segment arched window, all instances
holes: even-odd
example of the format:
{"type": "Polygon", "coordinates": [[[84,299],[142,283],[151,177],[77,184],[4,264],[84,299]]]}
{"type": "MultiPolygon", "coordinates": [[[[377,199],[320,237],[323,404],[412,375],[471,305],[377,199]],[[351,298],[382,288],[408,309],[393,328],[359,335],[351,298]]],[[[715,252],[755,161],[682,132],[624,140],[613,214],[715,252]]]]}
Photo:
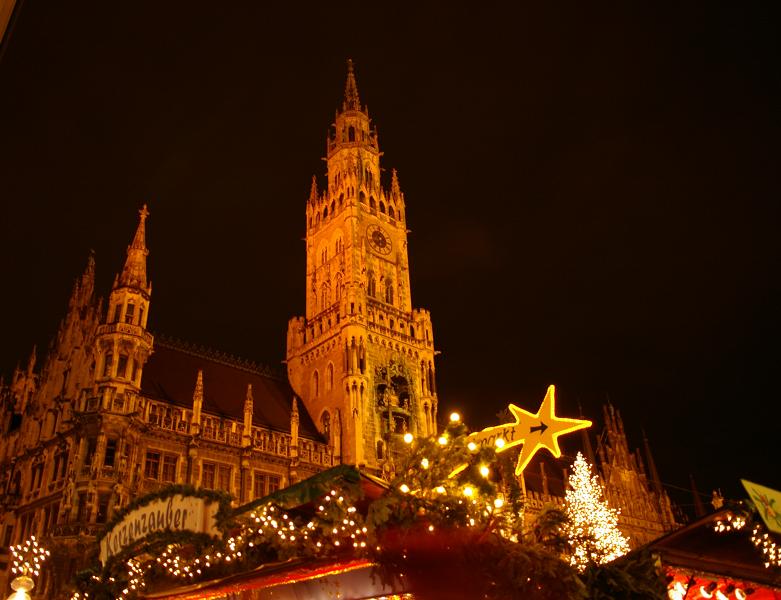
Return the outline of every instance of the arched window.
{"type": "Polygon", "coordinates": [[[313,376],[313,385],[314,397],[319,397],[319,374],[317,370],[315,370],[313,376]]]}
{"type": "Polygon", "coordinates": [[[117,373],[117,377],[122,378],[126,378],[126,374],[128,362],[128,354],[120,353],[118,362],[117,373]]]}
{"type": "Polygon", "coordinates": [[[359,195],[359,200],[360,202],[365,204],[366,202],[366,197],[364,192],[360,190],[359,195]]]}
{"type": "Polygon", "coordinates": [[[326,391],[330,391],[333,389],[334,377],[334,368],[333,364],[329,363],[327,370],[326,391]]]}
{"type": "Polygon", "coordinates": [[[135,306],[133,302],[128,302],[126,309],[125,316],[125,323],[133,323],[135,310],[135,306]]]}
{"type": "Polygon", "coordinates": [[[326,409],[321,416],[320,422],[321,426],[321,430],[323,434],[327,441],[330,441],[331,419],[331,415],[326,409]]]}
{"type": "Polygon", "coordinates": [[[392,280],[388,279],[386,282],[385,291],[385,301],[389,304],[393,304],[394,301],[393,284],[392,280]]]}
{"type": "Polygon", "coordinates": [[[372,197],[374,196],[370,197],[369,205],[371,209],[376,209],[376,203],[374,197],[372,197]]]}
{"type": "Polygon", "coordinates": [[[414,338],[415,336],[415,330],[413,326],[411,324],[409,332],[410,331],[409,335],[414,338]]]}
{"type": "Polygon", "coordinates": [[[321,309],[324,310],[328,307],[329,303],[329,295],[330,297],[329,291],[328,284],[323,284],[321,291],[321,303],[322,301],[321,309]]]}
{"type": "Polygon", "coordinates": [[[103,376],[108,378],[111,374],[111,371],[113,363],[113,353],[109,352],[106,356],[104,365],[104,369],[103,376]]]}
{"type": "Polygon", "coordinates": [[[389,205],[388,208],[388,214],[391,218],[395,218],[395,213],[394,209],[392,205],[389,205]]]}
{"type": "Polygon", "coordinates": [[[370,297],[376,297],[376,281],[373,273],[369,273],[368,277],[367,292],[370,297]]]}
{"type": "Polygon", "coordinates": [[[326,206],[323,210],[323,218],[324,222],[327,218],[328,216],[328,207],[326,206]]]}
{"type": "Polygon", "coordinates": [[[320,221],[320,214],[319,211],[316,215],[315,222],[316,225],[319,225],[320,221]]]}
{"type": "Polygon", "coordinates": [[[343,244],[343,240],[340,236],[336,241],[335,248],[335,253],[338,254],[344,250],[343,244]]]}
{"type": "Polygon", "coordinates": [[[344,193],[340,194],[338,202],[340,208],[342,207],[344,198],[344,193]]]}
{"type": "Polygon", "coordinates": [[[350,142],[354,142],[355,140],[355,131],[354,127],[350,126],[348,130],[348,141],[350,142]]]}
{"type": "Polygon", "coordinates": [[[342,278],[342,273],[337,273],[336,281],[335,298],[337,301],[341,300],[343,283],[342,278]]]}
{"type": "Polygon", "coordinates": [[[380,212],[384,214],[386,213],[386,208],[384,202],[380,201],[380,212]]]}
{"type": "Polygon", "coordinates": [[[330,208],[332,216],[335,212],[335,202],[332,201],[330,208]]]}
{"type": "Polygon", "coordinates": [[[384,449],[384,445],[382,440],[378,440],[376,446],[376,453],[378,461],[383,459],[384,449]]]}

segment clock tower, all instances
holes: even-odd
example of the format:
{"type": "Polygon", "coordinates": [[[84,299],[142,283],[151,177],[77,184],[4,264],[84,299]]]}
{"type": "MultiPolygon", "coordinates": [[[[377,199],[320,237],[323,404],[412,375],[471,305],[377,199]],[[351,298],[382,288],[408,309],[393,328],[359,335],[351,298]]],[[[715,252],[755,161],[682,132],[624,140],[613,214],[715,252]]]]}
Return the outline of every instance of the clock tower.
{"type": "Polygon", "coordinates": [[[429,311],[412,308],[407,247],[406,206],[395,169],[392,174],[389,188],[382,186],[377,130],[373,127],[366,108],[360,102],[352,64],[349,60],[344,100],[327,137],[327,184],[321,191],[314,177],[306,207],[306,315],[289,320],[287,340],[287,366],[290,383],[343,463],[363,465],[392,475],[395,455],[402,450],[404,433],[423,436],[436,434],[437,399],[435,382],[433,334],[429,311]]]}

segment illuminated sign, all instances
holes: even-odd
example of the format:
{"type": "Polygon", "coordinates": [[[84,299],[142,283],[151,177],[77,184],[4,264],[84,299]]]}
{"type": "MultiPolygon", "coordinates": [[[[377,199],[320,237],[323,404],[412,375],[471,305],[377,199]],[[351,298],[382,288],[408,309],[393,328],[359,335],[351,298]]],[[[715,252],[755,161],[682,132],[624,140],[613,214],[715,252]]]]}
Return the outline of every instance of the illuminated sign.
{"type": "Polygon", "coordinates": [[[508,405],[515,422],[488,428],[468,436],[468,440],[478,446],[496,446],[496,452],[501,452],[518,445],[523,444],[516,467],[516,475],[520,475],[538,450],[546,447],[557,459],[562,455],[558,443],[558,436],[592,426],[591,421],[585,420],[562,418],[555,415],[555,387],[551,384],[537,413],[533,414],[513,404],[508,405]]]}
{"type": "Polygon", "coordinates": [[[165,498],[156,499],[127,513],[100,541],[100,560],[104,565],[108,558],[120,552],[123,548],[156,532],[171,531],[188,531],[215,536],[219,534],[214,518],[220,504],[206,498],[176,494],[165,498]]]}
{"type": "Polygon", "coordinates": [[[777,533],[781,533],[781,492],[746,480],[741,480],[743,485],[768,529],[777,533]]]}

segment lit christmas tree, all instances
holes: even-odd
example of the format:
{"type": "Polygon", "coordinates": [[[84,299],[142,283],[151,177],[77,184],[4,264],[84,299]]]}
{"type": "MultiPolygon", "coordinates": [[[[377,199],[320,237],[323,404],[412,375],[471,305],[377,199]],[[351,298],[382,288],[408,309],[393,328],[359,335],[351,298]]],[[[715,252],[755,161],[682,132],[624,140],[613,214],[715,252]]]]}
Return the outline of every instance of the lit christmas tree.
{"type": "Polygon", "coordinates": [[[618,529],[618,511],[609,507],[606,501],[602,499],[602,491],[596,475],[592,475],[591,467],[579,451],[573,466],[573,471],[569,478],[570,489],[566,490],[566,512],[569,520],[565,530],[570,545],[570,563],[582,572],[590,564],[605,564],[629,552],[628,539],[618,529]]]}

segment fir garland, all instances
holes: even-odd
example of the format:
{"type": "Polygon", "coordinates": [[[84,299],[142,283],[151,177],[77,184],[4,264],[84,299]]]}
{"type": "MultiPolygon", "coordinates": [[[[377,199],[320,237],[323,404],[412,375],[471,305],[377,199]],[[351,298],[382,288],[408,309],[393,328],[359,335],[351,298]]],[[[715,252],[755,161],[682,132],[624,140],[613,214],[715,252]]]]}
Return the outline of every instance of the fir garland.
{"type": "Polygon", "coordinates": [[[664,599],[665,585],[657,567],[644,555],[625,557],[622,562],[604,566],[591,565],[582,576],[561,555],[567,544],[565,532],[566,516],[561,511],[545,510],[530,529],[524,523],[522,498],[511,457],[469,444],[466,427],[454,420],[439,438],[411,440],[398,463],[397,476],[382,497],[370,503],[364,502],[358,470],[350,466],[335,467],[301,483],[231,511],[227,494],[185,486],[171,486],[133,501],[113,518],[104,531],[110,531],[127,513],[154,500],[177,494],[193,495],[220,502],[219,522],[224,534],[221,540],[190,532],[159,531],[126,548],[108,561],[103,570],[82,572],[77,579],[78,589],[92,598],[134,598],[147,582],[179,580],[188,583],[295,558],[302,560],[325,558],[337,559],[367,556],[377,565],[376,573],[381,580],[396,581],[401,573],[420,599],[438,597],[443,580],[461,588],[462,596],[492,599],[522,597],[537,600],[566,598],[576,600],[618,598],[664,599]]]}

